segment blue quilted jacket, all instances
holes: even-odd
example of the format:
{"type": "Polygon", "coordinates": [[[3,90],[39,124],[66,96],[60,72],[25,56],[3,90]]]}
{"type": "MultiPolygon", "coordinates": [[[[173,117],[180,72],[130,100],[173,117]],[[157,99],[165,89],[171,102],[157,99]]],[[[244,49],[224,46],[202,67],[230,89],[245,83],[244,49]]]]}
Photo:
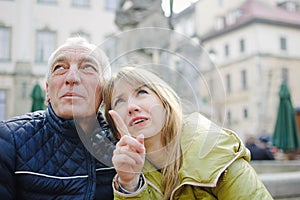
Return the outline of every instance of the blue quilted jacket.
{"type": "Polygon", "coordinates": [[[84,138],[77,133],[79,129],[75,124],[74,120],[63,120],[57,117],[49,104],[47,110],[31,113],[8,120],[0,123],[0,198],[8,200],[11,199],[36,199],[40,200],[45,199],[113,199],[112,182],[115,171],[111,163],[111,158],[114,146],[110,139],[110,134],[107,126],[101,114],[98,115],[98,128],[96,128],[84,138]]]}

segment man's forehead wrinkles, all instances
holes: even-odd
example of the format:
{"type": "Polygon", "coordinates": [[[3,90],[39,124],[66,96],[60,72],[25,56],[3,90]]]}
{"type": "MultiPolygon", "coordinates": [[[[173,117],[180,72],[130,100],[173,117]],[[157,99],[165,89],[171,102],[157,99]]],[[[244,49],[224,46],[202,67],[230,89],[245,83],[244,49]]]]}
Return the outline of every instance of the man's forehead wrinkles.
{"type": "Polygon", "coordinates": [[[78,53],[74,53],[70,54],[71,53],[65,54],[61,54],[56,56],[54,60],[54,62],[68,60],[75,60],[92,61],[94,62],[98,60],[90,53],[88,54],[84,52],[76,52],[78,53]]]}
{"type": "Polygon", "coordinates": [[[79,54],[90,54],[94,51],[93,50],[82,46],[67,46],[59,50],[56,54],[57,55],[63,55],[76,54],[74,55],[79,54]]]}

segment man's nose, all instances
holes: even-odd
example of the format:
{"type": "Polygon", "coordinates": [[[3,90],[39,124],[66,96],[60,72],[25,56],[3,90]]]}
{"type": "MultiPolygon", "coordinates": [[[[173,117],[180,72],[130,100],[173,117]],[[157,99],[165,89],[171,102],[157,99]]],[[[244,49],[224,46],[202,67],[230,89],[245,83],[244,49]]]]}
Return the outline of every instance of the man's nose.
{"type": "Polygon", "coordinates": [[[80,82],[80,78],[79,71],[77,67],[70,67],[67,73],[66,78],[66,84],[72,84],[70,85],[78,84],[80,82]]]}

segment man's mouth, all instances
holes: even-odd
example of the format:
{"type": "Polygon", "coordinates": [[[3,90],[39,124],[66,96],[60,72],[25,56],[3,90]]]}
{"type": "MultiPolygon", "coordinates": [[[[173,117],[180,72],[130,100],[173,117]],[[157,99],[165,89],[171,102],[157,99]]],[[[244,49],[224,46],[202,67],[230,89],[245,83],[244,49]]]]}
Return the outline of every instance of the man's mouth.
{"type": "Polygon", "coordinates": [[[68,98],[73,98],[76,97],[74,98],[78,97],[82,97],[82,96],[76,93],[70,92],[69,92],[65,94],[61,97],[68,97],[66,98],[70,97],[68,98]]]}

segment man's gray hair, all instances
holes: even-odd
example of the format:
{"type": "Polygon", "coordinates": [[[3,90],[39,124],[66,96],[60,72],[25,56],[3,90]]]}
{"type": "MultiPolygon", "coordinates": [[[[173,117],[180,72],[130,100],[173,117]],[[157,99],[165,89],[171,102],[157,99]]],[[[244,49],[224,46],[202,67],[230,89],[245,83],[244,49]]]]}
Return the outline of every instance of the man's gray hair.
{"type": "Polygon", "coordinates": [[[76,37],[71,37],[66,40],[65,43],[58,47],[50,56],[48,60],[48,64],[47,67],[48,67],[46,75],[46,82],[48,82],[54,60],[53,60],[58,51],[59,51],[64,48],[70,46],[81,46],[90,49],[93,54],[97,54],[98,57],[97,57],[100,64],[99,68],[100,67],[102,71],[101,74],[100,72],[102,78],[105,80],[109,78],[111,74],[111,69],[108,57],[106,55],[102,49],[93,44],[88,42],[85,38],[78,36],[74,36],[76,37]]]}

